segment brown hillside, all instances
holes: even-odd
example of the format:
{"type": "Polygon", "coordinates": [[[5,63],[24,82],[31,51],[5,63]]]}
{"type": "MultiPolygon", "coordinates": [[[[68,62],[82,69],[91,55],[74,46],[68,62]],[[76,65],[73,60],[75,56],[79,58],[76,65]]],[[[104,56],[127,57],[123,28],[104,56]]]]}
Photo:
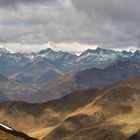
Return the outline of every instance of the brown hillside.
{"type": "Polygon", "coordinates": [[[71,73],[65,74],[67,75],[62,76],[46,85],[40,90],[36,96],[33,96],[31,101],[40,103],[60,98],[66,95],[70,94],[75,91],[79,90],[83,90],[92,88],[102,88],[108,86],[113,83],[120,80],[126,80],[131,77],[132,78],[133,77],[140,76],[140,64],[138,64],[132,61],[128,60],[129,61],[117,61],[112,64],[104,69],[96,69],[98,68],[89,69],[71,73]]]}
{"type": "Polygon", "coordinates": [[[47,103],[39,104],[28,104],[24,102],[0,102],[0,121],[16,129],[26,133],[33,137],[45,140],[79,140],[77,139],[86,140],[125,140],[136,133],[140,128],[140,122],[139,115],[140,111],[139,107],[140,103],[140,76],[126,81],[121,81],[116,83],[111,86],[101,89],[95,89],[80,91],[74,93],[57,100],[51,101],[47,103]]]}

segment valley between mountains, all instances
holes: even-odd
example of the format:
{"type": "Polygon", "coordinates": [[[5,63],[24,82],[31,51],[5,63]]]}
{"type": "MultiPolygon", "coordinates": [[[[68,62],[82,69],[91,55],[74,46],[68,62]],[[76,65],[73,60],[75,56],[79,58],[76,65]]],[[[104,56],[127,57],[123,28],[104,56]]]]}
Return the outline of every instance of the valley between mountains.
{"type": "Polygon", "coordinates": [[[0,51],[0,125],[0,139],[5,140],[11,140],[15,139],[28,140],[36,139],[43,140],[140,140],[140,107],[140,51],[136,50],[135,52],[119,51],[98,48],[95,50],[88,50],[82,53],[78,57],[77,55],[65,52],[56,52],[50,49],[43,50],[37,53],[26,54],[18,53],[13,53],[8,50],[1,48],[0,51]]]}

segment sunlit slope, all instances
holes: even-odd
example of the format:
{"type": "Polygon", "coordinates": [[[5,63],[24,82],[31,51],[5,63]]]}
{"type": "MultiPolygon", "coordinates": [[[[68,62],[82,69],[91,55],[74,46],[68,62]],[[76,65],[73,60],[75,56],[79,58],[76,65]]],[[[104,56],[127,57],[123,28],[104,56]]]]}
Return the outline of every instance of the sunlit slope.
{"type": "Polygon", "coordinates": [[[0,103],[0,121],[8,124],[9,125],[30,135],[30,136],[45,140],[80,140],[101,140],[99,139],[108,140],[124,140],[137,133],[140,128],[140,121],[139,117],[140,111],[139,104],[140,106],[140,77],[136,77],[125,81],[120,81],[108,87],[101,89],[94,89],[88,90],[78,91],[70,95],[66,96],[61,99],[55,100],[47,103],[41,104],[28,104],[24,102],[4,102],[0,103]]]}

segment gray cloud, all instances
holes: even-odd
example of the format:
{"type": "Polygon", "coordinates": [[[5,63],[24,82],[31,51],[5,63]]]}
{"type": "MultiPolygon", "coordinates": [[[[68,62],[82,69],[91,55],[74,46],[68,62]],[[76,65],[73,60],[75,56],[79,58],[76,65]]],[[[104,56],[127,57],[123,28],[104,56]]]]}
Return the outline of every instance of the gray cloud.
{"type": "Polygon", "coordinates": [[[10,43],[15,42],[25,44],[43,44],[49,41],[57,43],[67,43],[78,42],[82,44],[97,45],[113,48],[113,47],[122,48],[133,46],[139,47],[140,45],[139,36],[140,38],[140,31],[139,27],[140,23],[140,16],[139,18],[140,8],[139,10],[140,1],[136,0],[88,0],[0,0],[0,43],[10,43]]]}
{"type": "Polygon", "coordinates": [[[140,11],[139,7],[140,1],[134,0],[127,0],[129,1],[121,0],[105,0],[107,1],[101,0],[85,0],[87,1],[81,0],[72,0],[77,10],[78,10],[85,13],[89,18],[92,23],[92,28],[93,26],[96,35],[95,36],[96,40],[103,45],[104,44],[108,46],[115,46],[116,48],[116,44],[118,47],[127,46],[139,46],[139,39],[138,37],[140,32],[139,27],[140,23],[140,19],[139,15],[140,11]]]}
{"type": "Polygon", "coordinates": [[[0,0],[0,5],[1,7],[6,6],[7,8],[7,6],[11,7],[15,6],[19,4],[33,4],[38,3],[51,2],[55,0],[0,0]]]}

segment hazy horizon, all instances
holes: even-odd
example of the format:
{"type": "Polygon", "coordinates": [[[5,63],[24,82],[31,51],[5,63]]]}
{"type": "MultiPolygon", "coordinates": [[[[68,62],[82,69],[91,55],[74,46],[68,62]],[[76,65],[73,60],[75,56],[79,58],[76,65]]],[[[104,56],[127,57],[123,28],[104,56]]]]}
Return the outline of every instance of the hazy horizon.
{"type": "Polygon", "coordinates": [[[98,48],[107,49],[109,50],[122,51],[124,50],[128,52],[130,51],[133,52],[137,50],[138,50],[140,49],[135,47],[121,48],[107,48],[100,46],[85,45],[81,45],[77,43],[69,44],[52,44],[48,43],[50,44],[38,45],[16,44],[16,46],[13,44],[4,45],[6,44],[0,44],[0,48],[4,48],[8,50],[13,53],[19,52],[22,53],[31,53],[38,52],[42,50],[48,49],[52,49],[52,50],[57,52],[59,51],[72,53],[79,54],[83,52],[89,50],[87,49],[96,50],[98,48]],[[71,49],[70,47],[71,45],[71,49]]]}

